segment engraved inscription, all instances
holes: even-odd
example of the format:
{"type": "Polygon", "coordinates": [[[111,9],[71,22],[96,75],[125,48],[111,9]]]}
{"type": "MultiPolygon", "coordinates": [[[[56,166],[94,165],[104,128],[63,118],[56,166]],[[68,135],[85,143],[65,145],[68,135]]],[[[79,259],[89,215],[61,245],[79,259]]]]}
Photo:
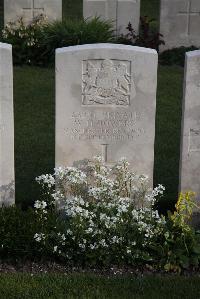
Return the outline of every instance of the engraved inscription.
{"type": "MultiPolygon", "coordinates": [[[[130,103],[131,81],[131,61],[126,61],[105,59],[105,60],[100,59],[96,60],[95,59],[91,60],[83,61],[82,69],[82,105],[107,105],[128,106],[130,103]]],[[[134,88],[134,86],[131,87],[134,88]]]]}
{"type": "Polygon", "coordinates": [[[0,123],[0,132],[5,130],[5,125],[0,123]]]}
{"type": "Polygon", "coordinates": [[[145,130],[140,127],[141,119],[142,115],[138,113],[126,112],[100,112],[74,112],[71,117],[71,124],[69,128],[65,128],[65,132],[68,138],[72,140],[93,140],[102,141],[102,146],[104,149],[104,157],[108,156],[107,155],[107,141],[111,141],[132,140],[139,136],[144,134],[145,130]]]}
{"type": "Polygon", "coordinates": [[[200,129],[190,129],[189,138],[189,153],[194,152],[200,152],[200,129]]]}

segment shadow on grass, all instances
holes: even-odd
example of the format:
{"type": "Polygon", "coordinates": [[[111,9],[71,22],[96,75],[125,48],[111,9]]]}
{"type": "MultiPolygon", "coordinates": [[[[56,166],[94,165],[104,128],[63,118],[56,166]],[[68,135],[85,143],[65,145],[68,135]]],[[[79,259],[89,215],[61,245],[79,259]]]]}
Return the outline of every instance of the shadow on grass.
{"type": "Polygon", "coordinates": [[[165,67],[161,66],[159,69],[158,78],[157,107],[156,128],[155,150],[154,181],[155,185],[161,183],[166,187],[165,197],[159,202],[159,207],[162,212],[168,209],[173,209],[178,195],[179,171],[180,141],[181,135],[182,96],[183,82],[183,68],[177,67],[165,67]]]}

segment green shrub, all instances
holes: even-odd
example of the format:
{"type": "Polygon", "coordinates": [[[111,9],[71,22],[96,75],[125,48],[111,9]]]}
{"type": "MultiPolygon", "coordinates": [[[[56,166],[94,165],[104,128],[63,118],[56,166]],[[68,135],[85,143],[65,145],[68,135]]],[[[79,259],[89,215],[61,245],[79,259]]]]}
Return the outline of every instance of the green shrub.
{"type": "Polygon", "coordinates": [[[128,162],[124,159],[111,169],[103,164],[101,160],[97,157],[94,164],[84,162],[77,167],[56,168],[54,175],[43,175],[37,178],[45,191],[45,200],[35,202],[36,214],[41,228],[34,236],[36,243],[40,244],[42,249],[69,264],[81,266],[89,265],[109,267],[113,265],[133,266],[150,264],[153,268],[179,272],[184,268],[198,267],[200,258],[200,244],[199,239],[195,232],[188,224],[195,204],[192,199],[193,193],[181,194],[176,206],[174,214],[169,214],[167,218],[162,216],[153,208],[157,196],[163,194],[164,187],[160,185],[153,190],[149,189],[147,179],[144,175],[139,176],[129,171],[128,162]],[[54,226],[52,231],[44,230],[48,221],[47,215],[53,211],[59,203],[62,219],[59,213],[58,217],[61,221],[59,226],[54,226]]]}
{"type": "Polygon", "coordinates": [[[5,207],[0,209],[0,254],[1,258],[10,258],[29,257],[35,252],[36,254],[36,248],[34,243],[32,240],[34,233],[34,231],[38,229],[37,223],[35,219],[33,210],[31,209],[25,212],[18,208],[14,207],[7,208],[5,207]]]}
{"type": "Polygon", "coordinates": [[[197,48],[193,46],[189,47],[182,47],[170,49],[163,52],[159,55],[159,62],[163,65],[175,65],[184,66],[185,58],[185,53],[191,51],[197,50],[197,48]]]}
{"type": "Polygon", "coordinates": [[[158,32],[156,27],[155,26],[155,21],[154,19],[150,19],[146,16],[140,18],[140,27],[139,34],[136,34],[136,33],[131,23],[129,23],[126,29],[127,29],[127,34],[121,36],[118,40],[121,43],[126,44],[143,47],[155,49],[158,51],[160,45],[165,44],[164,40],[163,39],[163,35],[158,32]]]}
{"type": "Polygon", "coordinates": [[[61,21],[56,21],[49,24],[44,17],[40,16],[33,21],[31,24],[25,25],[21,17],[17,22],[7,24],[2,33],[3,33],[2,41],[13,45],[13,51],[14,63],[17,64],[46,65],[54,62],[55,52],[55,48],[84,44],[114,42],[113,34],[112,23],[107,21],[103,21],[97,18],[86,20],[72,20],[68,19],[61,21]]]}
{"type": "MultiPolygon", "coordinates": [[[[13,48],[13,52],[14,64],[24,65],[24,64],[44,66],[54,63],[55,49],[65,47],[84,44],[101,43],[107,43],[109,42],[127,44],[137,46],[158,49],[160,45],[164,44],[163,36],[155,29],[154,20],[147,17],[141,17],[140,22],[140,31],[137,36],[130,22],[127,27],[127,34],[123,35],[116,39],[113,29],[112,22],[108,21],[103,21],[98,18],[94,18],[86,20],[77,20],[66,19],[62,21],[57,21],[50,23],[48,23],[45,17],[41,15],[33,20],[34,21],[26,26],[22,18],[15,22],[8,23],[3,30],[2,33],[1,41],[12,44],[13,48]]],[[[160,54],[159,59],[160,63],[164,65],[177,65],[184,66],[185,54],[188,51],[198,49],[193,46],[187,48],[183,47],[167,50],[160,54]]]]}
{"type": "Polygon", "coordinates": [[[184,194],[180,192],[179,198],[176,204],[174,213],[168,212],[168,220],[166,223],[165,239],[161,246],[157,246],[158,254],[160,257],[160,262],[164,261],[165,267],[164,265],[165,270],[170,271],[181,271],[181,268],[187,269],[191,267],[198,267],[200,259],[200,242],[199,233],[194,230],[191,226],[192,216],[194,208],[200,209],[195,203],[195,194],[192,192],[187,192],[184,194]]]}
{"type": "Polygon", "coordinates": [[[112,23],[107,21],[103,21],[98,18],[92,18],[94,19],[89,19],[85,21],[83,20],[76,20],[76,21],[68,19],[61,21],[57,21],[51,24],[46,25],[42,28],[41,33],[41,37],[42,45],[46,50],[45,54],[52,59],[54,59],[54,53],[56,48],[85,44],[99,43],[103,43],[110,42],[114,41],[112,23]]]}
{"type": "MultiPolygon", "coordinates": [[[[17,207],[4,207],[0,209],[0,256],[1,260],[10,259],[8,260],[29,259],[33,259],[45,257],[49,256],[44,250],[40,250],[40,248],[34,240],[34,236],[37,231],[41,229],[41,224],[38,219],[35,215],[35,211],[31,208],[28,210],[24,211],[17,207]]],[[[45,229],[43,226],[43,230],[47,231],[51,231],[56,224],[57,220],[57,214],[49,213],[45,229]]]]}
{"type": "Polygon", "coordinates": [[[28,64],[33,65],[31,64],[42,65],[43,61],[42,57],[44,50],[41,46],[41,36],[40,38],[42,28],[46,22],[46,19],[42,16],[38,16],[40,17],[35,18],[31,24],[25,25],[23,19],[21,18],[15,22],[8,23],[2,31],[2,42],[12,44],[13,48],[13,60],[15,64],[28,64]]]}
{"type": "MultiPolygon", "coordinates": [[[[168,271],[179,272],[183,269],[191,269],[199,267],[200,253],[200,237],[189,225],[194,205],[192,193],[181,194],[173,214],[169,213],[168,217],[164,218],[151,208],[147,207],[136,207],[135,199],[142,199],[147,191],[144,177],[137,178],[138,191],[135,184],[131,185],[136,192],[133,198],[122,197],[114,199],[113,192],[118,191],[112,186],[107,190],[111,182],[107,179],[101,182],[102,176],[98,176],[98,187],[88,190],[93,196],[87,199],[83,196],[86,190],[82,193],[82,197],[75,197],[67,195],[63,208],[59,211],[54,206],[55,202],[46,195],[45,200],[35,201],[35,211],[31,208],[25,212],[16,207],[0,208],[0,259],[13,261],[28,260],[44,260],[59,261],[68,266],[77,266],[81,267],[88,266],[96,267],[127,266],[135,267],[148,265],[155,269],[168,271]],[[111,195],[112,199],[108,200],[111,195]]],[[[59,168],[59,173],[64,175],[59,184],[66,187],[65,191],[70,190],[80,195],[79,191],[84,181],[80,171],[73,168],[64,169],[59,168]]],[[[44,186],[52,184],[54,180],[51,175],[40,176],[39,182],[44,186]]],[[[163,188],[159,187],[147,196],[149,204],[161,192],[163,188]]],[[[130,187],[122,184],[119,190],[125,196],[130,187]]],[[[54,199],[62,198],[64,188],[61,193],[57,191],[51,194],[54,199]]]]}

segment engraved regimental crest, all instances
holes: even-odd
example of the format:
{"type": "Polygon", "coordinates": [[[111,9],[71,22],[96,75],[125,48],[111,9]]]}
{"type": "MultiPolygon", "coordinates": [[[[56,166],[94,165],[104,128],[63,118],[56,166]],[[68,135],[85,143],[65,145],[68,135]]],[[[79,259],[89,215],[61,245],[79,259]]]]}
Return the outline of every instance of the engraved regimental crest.
{"type": "Polygon", "coordinates": [[[82,105],[117,105],[128,106],[130,103],[131,79],[131,62],[129,61],[109,60],[111,59],[99,60],[95,60],[91,60],[83,61],[82,86],[82,105]]]}

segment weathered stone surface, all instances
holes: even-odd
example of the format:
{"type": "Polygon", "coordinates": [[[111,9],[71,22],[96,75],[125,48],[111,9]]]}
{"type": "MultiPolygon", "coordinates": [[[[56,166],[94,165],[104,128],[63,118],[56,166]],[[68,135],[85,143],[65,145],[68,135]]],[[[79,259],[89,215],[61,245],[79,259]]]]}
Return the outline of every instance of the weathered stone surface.
{"type": "Polygon", "coordinates": [[[4,24],[6,24],[11,21],[15,21],[20,18],[18,17],[23,17],[25,22],[28,23],[33,20],[33,18],[38,16],[39,15],[43,14],[43,15],[47,16],[50,21],[62,19],[62,0],[4,0],[4,24]]]}
{"type": "Polygon", "coordinates": [[[156,101],[157,69],[157,53],[155,50],[130,46],[109,44],[94,44],[57,49],[56,54],[56,166],[67,165],[72,165],[74,161],[89,159],[96,155],[103,155],[105,162],[112,165],[122,157],[126,157],[131,162],[131,168],[141,173],[153,178],[155,121],[156,101]]]}
{"type": "Polygon", "coordinates": [[[186,64],[184,84],[183,116],[182,131],[181,159],[180,166],[180,191],[186,191],[190,190],[196,192],[198,200],[200,200],[200,51],[194,51],[186,53],[186,64]]]}
{"type": "Polygon", "coordinates": [[[115,30],[119,34],[123,33],[127,34],[129,32],[125,29],[130,21],[137,34],[139,29],[140,9],[140,0],[83,0],[83,14],[84,18],[88,18],[97,16],[103,19],[108,19],[113,21],[115,30]]]}
{"type": "Polygon", "coordinates": [[[11,45],[0,43],[0,205],[4,204],[7,205],[13,204],[15,202],[14,165],[14,127],[13,104],[13,78],[12,55],[12,49],[11,45]]]}
{"type": "Polygon", "coordinates": [[[200,0],[161,0],[160,25],[160,33],[164,35],[164,39],[167,45],[161,47],[162,50],[182,46],[189,46],[193,45],[196,46],[200,46],[200,0]]]}

